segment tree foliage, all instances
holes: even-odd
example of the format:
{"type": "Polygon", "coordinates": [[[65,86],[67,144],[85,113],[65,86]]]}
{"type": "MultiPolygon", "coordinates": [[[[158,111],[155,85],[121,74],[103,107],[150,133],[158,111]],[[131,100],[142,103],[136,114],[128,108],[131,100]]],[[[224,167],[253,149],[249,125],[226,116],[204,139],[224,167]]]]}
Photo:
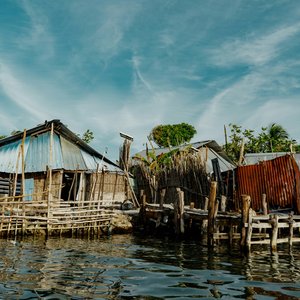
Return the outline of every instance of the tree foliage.
{"type": "Polygon", "coordinates": [[[223,147],[229,157],[235,162],[239,161],[240,151],[244,140],[244,153],[257,153],[280,152],[291,152],[291,144],[297,151],[300,146],[297,146],[296,141],[290,138],[286,130],[279,124],[274,123],[266,127],[262,127],[260,131],[256,136],[254,130],[248,129],[244,129],[240,126],[235,124],[229,124],[230,131],[229,138],[229,142],[223,147]]]}
{"type": "Polygon", "coordinates": [[[186,123],[179,123],[181,124],[167,125],[159,125],[153,128],[149,136],[149,139],[155,142],[159,147],[163,147],[178,146],[182,144],[190,141],[196,133],[197,132],[195,128],[191,125],[186,123]]]}
{"type": "Polygon", "coordinates": [[[94,139],[94,135],[93,132],[88,129],[83,133],[83,134],[81,138],[84,142],[89,143],[94,139]]]}

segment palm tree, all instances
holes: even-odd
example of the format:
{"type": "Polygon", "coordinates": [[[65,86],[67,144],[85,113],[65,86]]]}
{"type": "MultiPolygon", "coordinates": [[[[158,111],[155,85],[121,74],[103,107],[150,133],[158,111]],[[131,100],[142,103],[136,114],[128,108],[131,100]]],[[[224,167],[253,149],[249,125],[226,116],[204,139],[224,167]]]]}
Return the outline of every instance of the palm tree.
{"type": "Polygon", "coordinates": [[[284,141],[286,142],[288,140],[289,136],[289,135],[285,129],[279,124],[273,123],[268,128],[267,134],[269,139],[269,143],[271,152],[273,152],[273,148],[275,147],[284,141]]]}

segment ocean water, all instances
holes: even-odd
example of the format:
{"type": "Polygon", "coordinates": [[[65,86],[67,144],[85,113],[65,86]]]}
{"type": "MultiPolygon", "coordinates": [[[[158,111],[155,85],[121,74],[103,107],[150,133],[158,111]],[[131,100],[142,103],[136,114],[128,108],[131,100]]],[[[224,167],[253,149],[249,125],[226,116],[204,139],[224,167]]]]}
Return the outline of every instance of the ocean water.
{"type": "Polygon", "coordinates": [[[240,253],[238,247],[229,248],[226,244],[209,250],[198,242],[189,240],[181,241],[165,238],[151,238],[140,235],[115,235],[93,240],[73,238],[26,238],[15,243],[10,240],[0,239],[0,299],[217,299],[300,299],[300,245],[295,244],[291,252],[287,246],[281,246],[276,254],[271,254],[268,246],[257,246],[248,256],[240,253]]]}

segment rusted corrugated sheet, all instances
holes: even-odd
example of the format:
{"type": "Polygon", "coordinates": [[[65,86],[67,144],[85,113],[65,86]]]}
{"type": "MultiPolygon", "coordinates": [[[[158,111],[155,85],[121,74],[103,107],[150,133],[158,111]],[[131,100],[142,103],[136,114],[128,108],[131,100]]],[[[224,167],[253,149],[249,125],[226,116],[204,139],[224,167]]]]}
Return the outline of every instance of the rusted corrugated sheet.
{"type": "Polygon", "coordinates": [[[279,157],[272,160],[262,162],[256,165],[243,166],[236,169],[236,194],[235,205],[237,209],[241,208],[240,198],[242,194],[250,195],[252,200],[252,208],[257,211],[262,210],[262,194],[266,194],[268,205],[270,209],[285,208],[291,208],[298,213],[300,212],[300,171],[293,157],[289,155],[279,157]]]}

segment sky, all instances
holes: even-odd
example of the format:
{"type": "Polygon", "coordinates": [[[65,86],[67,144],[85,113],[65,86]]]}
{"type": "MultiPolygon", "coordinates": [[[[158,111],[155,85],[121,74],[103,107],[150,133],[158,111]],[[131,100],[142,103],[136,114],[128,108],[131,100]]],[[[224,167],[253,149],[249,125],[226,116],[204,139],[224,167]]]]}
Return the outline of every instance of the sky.
{"type": "Polygon", "coordinates": [[[119,148],[123,141],[118,132],[123,132],[133,136],[132,153],[143,150],[151,129],[160,124],[176,124],[185,122],[194,126],[197,131],[192,142],[213,139],[224,145],[224,126],[233,123],[260,132],[261,127],[276,123],[281,124],[300,144],[300,2],[283,0],[150,0],[43,0],[0,0],[0,134],[9,134],[14,130],[29,129],[48,120],[59,119],[72,131],[81,134],[90,128],[95,137],[91,145],[102,154],[107,148],[107,157],[114,161],[118,159],[119,148]]]}

